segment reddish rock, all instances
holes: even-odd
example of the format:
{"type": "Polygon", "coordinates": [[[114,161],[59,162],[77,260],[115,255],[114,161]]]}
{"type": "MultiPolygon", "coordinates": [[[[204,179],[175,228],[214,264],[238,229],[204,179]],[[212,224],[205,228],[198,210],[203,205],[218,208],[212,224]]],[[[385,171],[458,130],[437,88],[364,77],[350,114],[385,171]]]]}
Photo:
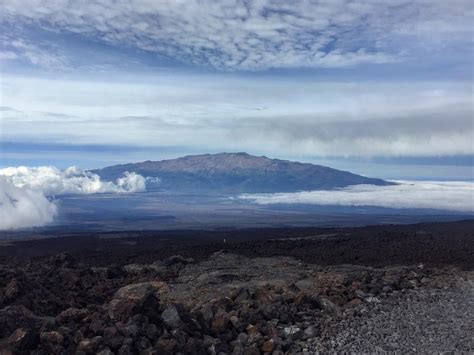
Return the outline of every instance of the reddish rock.
{"type": "Polygon", "coordinates": [[[59,314],[56,318],[56,319],[59,323],[63,323],[63,324],[71,321],[75,322],[79,322],[80,321],[88,315],[88,311],[86,309],[68,308],[59,314]]]}
{"type": "Polygon", "coordinates": [[[348,303],[352,306],[357,306],[363,303],[363,301],[361,299],[357,298],[352,300],[348,303]]]}
{"type": "Polygon", "coordinates": [[[63,335],[56,331],[52,331],[48,332],[43,332],[40,334],[40,338],[42,343],[47,343],[52,344],[59,345],[63,343],[64,339],[63,335]]]}
{"type": "Polygon", "coordinates": [[[229,315],[227,313],[223,313],[214,318],[212,322],[212,330],[217,334],[224,332],[228,327],[230,323],[229,315]]]}
{"type": "Polygon", "coordinates": [[[271,339],[264,342],[261,348],[262,351],[265,352],[271,353],[274,349],[274,343],[273,339],[271,339]]]}

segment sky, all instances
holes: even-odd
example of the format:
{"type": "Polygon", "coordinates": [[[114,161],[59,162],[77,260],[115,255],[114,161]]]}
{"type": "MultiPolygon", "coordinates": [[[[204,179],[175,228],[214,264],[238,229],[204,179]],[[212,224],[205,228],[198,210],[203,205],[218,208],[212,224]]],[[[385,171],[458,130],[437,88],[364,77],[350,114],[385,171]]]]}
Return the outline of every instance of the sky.
{"type": "Polygon", "coordinates": [[[367,175],[392,179],[473,180],[473,156],[474,5],[472,1],[454,0],[377,1],[373,0],[280,1],[104,0],[73,1],[61,0],[0,0],[0,168],[18,165],[93,168],[131,161],[157,160],[185,155],[226,151],[245,151],[252,154],[318,163],[367,175]]]}

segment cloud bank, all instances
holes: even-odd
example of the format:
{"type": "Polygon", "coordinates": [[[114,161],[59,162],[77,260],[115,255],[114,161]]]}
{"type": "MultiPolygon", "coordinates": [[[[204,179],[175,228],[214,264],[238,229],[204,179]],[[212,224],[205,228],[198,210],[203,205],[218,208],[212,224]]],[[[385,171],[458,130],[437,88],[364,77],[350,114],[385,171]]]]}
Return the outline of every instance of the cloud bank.
{"type": "Polygon", "coordinates": [[[11,167],[0,169],[0,230],[23,228],[37,226],[42,226],[52,222],[58,213],[58,207],[54,196],[73,194],[116,193],[127,193],[144,191],[146,187],[146,179],[142,176],[133,172],[127,172],[114,182],[100,180],[98,175],[73,167],[63,170],[50,166],[37,167],[33,168],[21,166],[23,167],[11,167]]]}
{"type": "Polygon", "coordinates": [[[375,206],[389,208],[403,208],[430,209],[474,213],[474,182],[446,182],[424,181],[398,181],[399,185],[388,186],[356,185],[337,190],[325,191],[306,191],[294,193],[254,194],[247,194],[238,196],[242,199],[263,205],[274,204],[304,204],[327,205],[356,206],[375,206]]]}
{"type": "Polygon", "coordinates": [[[73,144],[105,144],[147,146],[190,147],[197,151],[248,151],[282,157],[335,156],[441,156],[463,154],[474,154],[472,139],[474,133],[472,95],[472,85],[453,82],[324,82],[294,78],[278,79],[247,79],[218,76],[174,77],[159,75],[154,82],[119,83],[6,77],[3,82],[3,101],[11,110],[2,112],[0,119],[3,129],[3,140],[36,142],[40,136],[46,141],[73,144]],[[113,135],[103,133],[114,131],[113,135]]]}
{"type": "Polygon", "coordinates": [[[75,167],[71,167],[61,170],[51,166],[33,167],[33,168],[23,166],[19,167],[11,167],[0,169],[0,176],[4,176],[16,186],[22,188],[27,188],[42,192],[48,196],[71,194],[115,193],[139,192],[145,190],[146,179],[140,175],[128,172],[122,177],[116,180],[116,182],[104,181],[97,175],[75,167]]]}
{"type": "Polygon", "coordinates": [[[57,206],[55,202],[50,200],[44,196],[42,192],[26,188],[19,188],[2,176],[0,176],[0,230],[4,230],[40,226],[48,224],[52,222],[57,214],[57,206]]]}

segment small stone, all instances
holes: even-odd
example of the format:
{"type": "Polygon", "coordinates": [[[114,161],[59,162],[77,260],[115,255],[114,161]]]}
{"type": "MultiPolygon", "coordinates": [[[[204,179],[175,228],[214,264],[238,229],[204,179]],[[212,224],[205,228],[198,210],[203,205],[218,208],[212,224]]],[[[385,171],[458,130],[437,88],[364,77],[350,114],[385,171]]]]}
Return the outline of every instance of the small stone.
{"type": "Polygon", "coordinates": [[[92,321],[89,327],[89,330],[96,334],[102,332],[105,326],[105,324],[102,320],[98,319],[96,319],[92,321]]]}
{"type": "Polygon", "coordinates": [[[173,353],[174,350],[177,345],[177,344],[176,340],[172,339],[168,339],[160,338],[155,344],[155,348],[158,352],[159,353],[173,353]]]}
{"type": "Polygon", "coordinates": [[[369,296],[370,297],[366,297],[365,301],[369,303],[380,303],[380,301],[377,297],[369,296]]]}
{"type": "Polygon", "coordinates": [[[78,345],[78,350],[86,352],[95,352],[102,341],[102,336],[98,336],[90,339],[85,339],[81,341],[78,345]]]}
{"type": "Polygon", "coordinates": [[[229,317],[227,313],[223,313],[218,316],[212,321],[212,329],[216,334],[224,332],[227,328],[229,324],[229,317]]]}
{"type": "Polygon", "coordinates": [[[333,313],[333,312],[337,312],[338,307],[332,302],[331,301],[327,299],[322,297],[318,297],[319,301],[319,307],[323,310],[333,313]]]}
{"type": "Polygon", "coordinates": [[[207,322],[211,322],[214,316],[214,313],[211,305],[207,304],[201,310],[202,315],[205,321],[206,320],[207,322]]]}
{"type": "MultiPolygon", "coordinates": [[[[8,339],[8,343],[13,349],[20,350],[25,350],[34,348],[37,341],[37,336],[30,330],[22,328],[18,328],[12,333],[8,339]]],[[[1,349],[0,352],[1,354],[1,349]]]]}
{"type": "Polygon", "coordinates": [[[252,346],[247,348],[246,348],[243,353],[245,355],[260,355],[260,352],[256,347],[252,346]]]}
{"type": "Polygon", "coordinates": [[[247,326],[246,331],[249,337],[254,337],[260,334],[257,326],[251,324],[247,326]]]}
{"type": "Polygon", "coordinates": [[[230,319],[230,321],[235,328],[239,323],[240,321],[238,317],[234,315],[235,316],[231,316],[230,319]]]}
{"type": "Polygon", "coordinates": [[[317,332],[316,329],[312,326],[308,326],[304,331],[304,335],[308,337],[309,338],[313,338],[317,336],[317,332]]]}
{"type": "Polygon", "coordinates": [[[140,355],[159,355],[158,351],[154,349],[151,347],[149,348],[148,348],[140,352],[140,355]]]}
{"type": "Polygon", "coordinates": [[[5,289],[4,294],[7,299],[13,299],[18,296],[19,291],[18,284],[16,280],[14,279],[8,283],[5,289]]]}
{"type": "Polygon", "coordinates": [[[291,326],[285,327],[283,330],[285,336],[294,340],[300,339],[303,334],[302,330],[299,327],[292,325],[291,326]]]}
{"type": "Polygon", "coordinates": [[[118,355],[132,355],[135,353],[132,350],[131,346],[127,344],[122,345],[118,351],[118,355]]]}
{"type": "Polygon", "coordinates": [[[349,302],[349,305],[353,306],[357,306],[363,303],[361,299],[357,298],[354,299],[349,302]]]}
{"type": "Polygon", "coordinates": [[[170,326],[169,327],[174,329],[177,328],[183,324],[183,322],[175,305],[169,305],[163,312],[161,316],[166,325],[170,326]]]}
{"type": "Polygon", "coordinates": [[[247,344],[248,339],[248,335],[244,333],[239,333],[238,337],[237,335],[237,340],[242,344],[244,345],[247,344]]]}
{"type": "Polygon", "coordinates": [[[97,355],[114,355],[114,353],[108,348],[106,348],[97,353],[97,355]]]}
{"type": "Polygon", "coordinates": [[[253,297],[256,301],[264,303],[269,302],[271,301],[271,297],[267,290],[266,290],[262,288],[257,288],[259,289],[256,289],[253,295],[253,297]]]}
{"type": "Polygon", "coordinates": [[[231,297],[234,301],[239,303],[243,301],[247,300],[251,298],[251,295],[249,289],[246,287],[241,287],[235,290],[231,293],[231,297]]]}
{"type": "Polygon", "coordinates": [[[421,284],[425,285],[429,283],[430,281],[428,278],[424,277],[420,280],[421,284]]]}
{"type": "Polygon", "coordinates": [[[40,334],[40,338],[42,342],[57,345],[59,345],[63,343],[64,339],[63,335],[56,331],[51,331],[49,332],[43,332],[40,334]]]}
{"type": "Polygon", "coordinates": [[[68,308],[60,313],[56,318],[58,322],[63,324],[69,322],[73,321],[74,322],[78,322],[80,321],[87,316],[88,312],[86,309],[70,308],[68,308]]]}
{"type": "Polygon", "coordinates": [[[269,353],[273,351],[274,347],[274,343],[273,339],[271,339],[264,342],[261,348],[261,350],[265,352],[269,352],[269,353]]]}

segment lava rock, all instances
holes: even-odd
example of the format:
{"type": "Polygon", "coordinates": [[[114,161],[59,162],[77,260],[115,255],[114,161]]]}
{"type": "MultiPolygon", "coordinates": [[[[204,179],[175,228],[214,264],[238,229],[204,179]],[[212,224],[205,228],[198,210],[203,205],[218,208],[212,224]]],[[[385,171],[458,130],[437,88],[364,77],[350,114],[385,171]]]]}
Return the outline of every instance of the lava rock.
{"type": "Polygon", "coordinates": [[[38,337],[37,333],[30,329],[18,328],[11,334],[7,341],[8,347],[14,351],[14,352],[35,349],[38,342],[38,337]]]}
{"type": "Polygon", "coordinates": [[[166,325],[172,329],[174,329],[180,327],[183,323],[177,307],[174,305],[170,305],[165,308],[166,309],[162,312],[161,317],[166,325]]]}

